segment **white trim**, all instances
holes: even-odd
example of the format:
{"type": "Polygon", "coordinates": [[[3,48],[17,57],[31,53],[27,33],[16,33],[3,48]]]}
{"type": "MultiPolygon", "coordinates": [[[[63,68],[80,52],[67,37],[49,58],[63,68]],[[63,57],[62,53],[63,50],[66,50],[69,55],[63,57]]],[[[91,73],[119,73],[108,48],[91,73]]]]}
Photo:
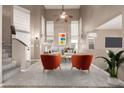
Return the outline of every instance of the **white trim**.
{"type": "MultiPolygon", "coordinates": [[[[60,5],[45,5],[45,7],[44,5],[45,9],[62,9],[62,6],[60,5]]],[[[80,9],[80,5],[64,5],[64,9],[80,9]]]]}
{"type": "Polygon", "coordinates": [[[27,72],[29,70],[25,69],[27,70],[21,70],[21,72],[27,72]]]}
{"type": "Polygon", "coordinates": [[[20,9],[18,10],[23,11],[29,13],[31,12],[27,9],[20,7],[16,5],[16,6],[13,7],[16,9],[20,9]]]}
{"type": "Polygon", "coordinates": [[[93,64],[91,65],[96,69],[109,76],[109,74],[107,72],[93,64]]]}
{"type": "Polygon", "coordinates": [[[3,85],[4,84],[0,84],[0,89],[3,85]]]}
{"type": "Polygon", "coordinates": [[[2,6],[0,6],[0,86],[2,83],[2,6]]]}

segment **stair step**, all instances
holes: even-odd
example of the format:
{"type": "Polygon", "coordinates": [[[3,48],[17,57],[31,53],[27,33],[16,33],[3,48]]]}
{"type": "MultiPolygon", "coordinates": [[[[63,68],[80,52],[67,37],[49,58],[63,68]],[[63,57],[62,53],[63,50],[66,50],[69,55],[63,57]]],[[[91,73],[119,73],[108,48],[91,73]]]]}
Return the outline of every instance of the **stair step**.
{"type": "Polygon", "coordinates": [[[6,52],[6,49],[2,49],[2,53],[6,52]]]}
{"type": "Polygon", "coordinates": [[[10,58],[2,59],[2,63],[7,62],[12,62],[12,59],[9,57],[10,58]]]}
{"type": "Polygon", "coordinates": [[[2,49],[2,53],[11,53],[13,51],[10,49],[2,49]]]}
{"type": "Polygon", "coordinates": [[[11,59],[12,53],[12,45],[7,43],[3,41],[2,44],[2,67],[3,81],[9,80],[7,79],[11,78],[20,71],[20,69],[16,64],[12,63],[12,57],[11,59]]]}
{"type": "Polygon", "coordinates": [[[2,48],[11,48],[13,46],[2,45],[2,48]]]}
{"type": "Polygon", "coordinates": [[[5,48],[7,47],[3,48],[2,47],[2,51],[7,51],[5,50],[10,51],[13,49],[9,48],[5,48]]]}
{"type": "Polygon", "coordinates": [[[6,58],[4,59],[11,57],[13,55],[10,53],[2,53],[2,57],[3,59],[6,58]]]}
{"type": "Polygon", "coordinates": [[[4,50],[8,52],[11,52],[12,50],[12,48],[10,47],[2,47],[3,52],[4,50]]]}
{"type": "Polygon", "coordinates": [[[2,62],[2,65],[7,65],[11,63],[12,62],[2,62]]]}
{"type": "Polygon", "coordinates": [[[20,68],[18,67],[14,67],[12,68],[11,69],[11,70],[4,71],[3,74],[3,82],[13,77],[18,73],[20,72],[20,68]]]}
{"type": "Polygon", "coordinates": [[[8,53],[4,53],[3,55],[2,53],[2,58],[8,58],[8,56],[9,58],[8,53]]]}
{"type": "Polygon", "coordinates": [[[16,67],[16,64],[15,64],[11,62],[5,62],[7,63],[3,63],[2,66],[2,70],[3,72],[11,69],[12,68],[16,67]]]}
{"type": "Polygon", "coordinates": [[[12,44],[2,43],[2,46],[12,46],[12,44]]]}

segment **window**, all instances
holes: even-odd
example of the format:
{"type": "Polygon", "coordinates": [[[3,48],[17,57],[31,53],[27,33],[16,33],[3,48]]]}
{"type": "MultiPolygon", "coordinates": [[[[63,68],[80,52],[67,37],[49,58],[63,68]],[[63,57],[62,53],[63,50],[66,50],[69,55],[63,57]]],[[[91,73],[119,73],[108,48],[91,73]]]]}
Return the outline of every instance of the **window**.
{"type": "Polygon", "coordinates": [[[71,43],[73,48],[77,50],[78,48],[78,34],[79,36],[78,27],[78,21],[71,21],[71,43]]]}
{"type": "Polygon", "coordinates": [[[16,38],[23,42],[28,46],[30,51],[26,50],[26,60],[30,60],[31,58],[30,54],[31,56],[31,41],[30,26],[30,10],[23,8],[19,6],[14,6],[13,9],[13,25],[15,26],[16,32],[16,38]]]}
{"type": "Polygon", "coordinates": [[[53,42],[54,38],[54,21],[47,21],[46,24],[46,38],[47,42],[53,42]]]}
{"type": "Polygon", "coordinates": [[[89,39],[88,38],[89,48],[90,49],[94,49],[95,39],[93,38],[89,39]]]}
{"type": "Polygon", "coordinates": [[[94,48],[95,44],[95,39],[97,36],[97,34],[95,33],[88,33],[87,35],[88,41],[88,45],[89,49],[95,49],[95,46],[94,48]]]}
{"type": "Polygon", "coordinates": [[[13,17],[13,23],[15,27],[16,30],[25,31],[30,32],[30,11],[21,7],[17,6],[14,6],[13,15],[14,19],[13,17]]]}

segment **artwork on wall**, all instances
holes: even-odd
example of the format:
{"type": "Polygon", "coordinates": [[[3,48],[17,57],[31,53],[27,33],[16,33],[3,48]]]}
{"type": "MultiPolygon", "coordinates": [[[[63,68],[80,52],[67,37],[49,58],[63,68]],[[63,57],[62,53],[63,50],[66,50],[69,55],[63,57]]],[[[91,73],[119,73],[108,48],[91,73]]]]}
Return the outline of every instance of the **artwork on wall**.
{"type": "Polygon", "coordinates": [[[123,38],[121,37],[105,37],[105,48],[122,48],[122,46],[123,38]]]}
{"type": "Polygon", "coordinates": [[[60,45],[66,45],[66,33],[59,33],[58,36],[59,41],[58,39],[59,46],[60,45]]]}

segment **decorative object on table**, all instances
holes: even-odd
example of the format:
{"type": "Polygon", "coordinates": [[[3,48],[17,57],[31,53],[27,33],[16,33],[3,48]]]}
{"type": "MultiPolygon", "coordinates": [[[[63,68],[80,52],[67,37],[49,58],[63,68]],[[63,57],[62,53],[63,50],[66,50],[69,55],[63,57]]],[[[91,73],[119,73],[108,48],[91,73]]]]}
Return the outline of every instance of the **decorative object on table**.
{"type": "Polygon", "coordinates": [[[58,40],[59,45],[66,45],[66,33],[60,33],[58,34],[59,38],[59,42],[58,40]]]}
{"type": "Polygon", "coordinates": [[[49,54],[53,53],[50,51],[52,50],[47,51],[49,52],[49,54]]]}
{"type": "Polygon", "coordinates": [[[115,84],[119,83],[115,81],[119,81],[115,78],[118,78],[118,70],[121,64],[124,63],[124,56],[123,58],[122,54],[124,51],[124,50],[120,51],[116,53],[112,52],[114,51],[109,50],[105,51],[107,52],[109,58],[108,58],[101,56],[96,57],[96,58],[100,58],[104,59],[107,64],[108,64],[108,68],[106,70],[109,74],[110,76],[109,81],[110,81],[110,77],[111,79],[113,81],[108,83],[111,83],[115,84]]]}
{"type": "Polygon", "coordinates": [[[76,50],[74,50],[74,54],[76,54],[76,50]]]}

